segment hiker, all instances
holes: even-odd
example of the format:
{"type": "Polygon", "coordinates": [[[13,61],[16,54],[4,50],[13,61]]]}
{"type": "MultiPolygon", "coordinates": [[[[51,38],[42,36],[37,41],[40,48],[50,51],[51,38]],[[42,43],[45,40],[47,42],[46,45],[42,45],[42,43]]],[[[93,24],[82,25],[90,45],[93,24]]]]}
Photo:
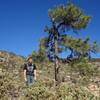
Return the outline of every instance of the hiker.
{"type": "Polygon", "coordinates": [[[24,64],[24,78],[27,85],[29,86],[33,85],[33,84],[36,80],[36,66],[37,65],[33,64],[33,60],[32,57],[28,57],[27,62],[28,63],[24,64]]]}

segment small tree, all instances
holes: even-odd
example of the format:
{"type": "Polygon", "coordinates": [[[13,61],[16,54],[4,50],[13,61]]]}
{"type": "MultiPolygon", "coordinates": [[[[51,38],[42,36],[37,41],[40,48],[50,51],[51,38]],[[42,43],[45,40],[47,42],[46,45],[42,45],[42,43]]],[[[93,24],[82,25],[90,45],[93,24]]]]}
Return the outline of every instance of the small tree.
{"type": "Polygon", "coordinates": [[[46,49],[44,45],[45,45],[47,38],[42,38],[41,40],[40,38],[39,45],[39,50],[37,52],[35,51],[32,52],[32,56],[34,61],[37,62],[43,62],[49,60],[47,58],[46,49]]]}
{"type": "Polygon", "coordinates": [[[79,10],[81,9],[79,8],[73,4],[70,3],[66,5],[61,5],[49,10],[48,14],[51,22],[51,27],[46,26],[45,30],[48,34],[48,41],[46,46],[50,49],[47,50],[49,50],[49,54],[51,54],[48,56],[54,55],[53,56],[55,65],[54,70],[55,68],[55,81],[59,82],[59,67],[60,69],[59,62],[59,57],[58,57],[60,45],[59,45],[62,40],[61,39],[61,38],[64,33],[65,35],[68,30],[73,30],[74,32],[78,30],[86,28],[87,25],[90,19],[90,16],[88,16],[84,15],[83,11],[79,10]]]}

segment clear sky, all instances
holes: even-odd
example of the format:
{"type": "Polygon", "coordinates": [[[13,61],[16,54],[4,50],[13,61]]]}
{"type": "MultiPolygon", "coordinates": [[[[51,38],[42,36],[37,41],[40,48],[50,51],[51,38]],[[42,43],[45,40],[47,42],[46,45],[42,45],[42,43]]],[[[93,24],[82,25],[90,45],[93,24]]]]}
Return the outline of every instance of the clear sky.
{"type": "MultiPolygon", "coordinates": [[[[48,9],[60,4],[66,4],[67,2],[67,0],[0,0],[0,50],[4,50],[13,52],[20,55],[26,56],[30,54],[34,50],[38,50],[38,46],[39,40],[40,38],[46,36],[47,33],[44,32],[44,27],[49,24],[48,11],[48,9]]],[[[93,17],[91,21],[86,29],[81,31],[79,35],[79,36],[74,35],[74,36],[84,38],[87,36],[90,36],[91,40],[91,42],[95,40],[98,42],[100,48],[100,0],[72,0],[75,4],[82,8],[85,13],[93,17]]],[[[100,56],[99,52],[98,54],[92,56],[95,57],[100,57],[100,56]]]]}

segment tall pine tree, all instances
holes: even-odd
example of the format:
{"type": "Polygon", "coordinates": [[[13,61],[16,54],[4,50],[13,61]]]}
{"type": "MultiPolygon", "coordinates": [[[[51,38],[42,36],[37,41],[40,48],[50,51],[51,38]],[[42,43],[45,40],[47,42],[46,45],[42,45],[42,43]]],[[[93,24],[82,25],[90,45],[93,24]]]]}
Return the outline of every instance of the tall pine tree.
{"type": "Polygon", "coordinates": [[[75,32],[82,29],[85,29],[90,20],[90,16],[85,15],[81,9],[75,5],[71,3],[66,4],[68,5],[61,5],[51,9],[49,9],[48,14],[51,22],[51,26],[50,27],[46,26],[45,31],[46,32],[48,33],[48,40],[46,46],[48,48],[49,52],[49,57],[53,58],[54,59],[55,67],[54,65],[55,75],[55,80],[57,83],[58,85],[59,81],[59,67],[60,69],[59,62],[59,55],[58,57],[60,46],[59,44],[62,40],[62,36],[65,35],[66,35],[66,34],[69,30],[73,30],[75,32]]]}

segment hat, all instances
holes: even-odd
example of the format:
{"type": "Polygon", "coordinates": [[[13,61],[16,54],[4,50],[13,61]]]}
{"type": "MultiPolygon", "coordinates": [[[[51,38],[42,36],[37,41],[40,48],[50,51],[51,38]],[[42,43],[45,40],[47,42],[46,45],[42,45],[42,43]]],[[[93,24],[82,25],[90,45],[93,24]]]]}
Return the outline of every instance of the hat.
{"type": "Polygon", "coordinates": [[[29,59],[33,59],[32,55],[31,57],[30,55],[27,59],[28,62],[29,59]]]}

